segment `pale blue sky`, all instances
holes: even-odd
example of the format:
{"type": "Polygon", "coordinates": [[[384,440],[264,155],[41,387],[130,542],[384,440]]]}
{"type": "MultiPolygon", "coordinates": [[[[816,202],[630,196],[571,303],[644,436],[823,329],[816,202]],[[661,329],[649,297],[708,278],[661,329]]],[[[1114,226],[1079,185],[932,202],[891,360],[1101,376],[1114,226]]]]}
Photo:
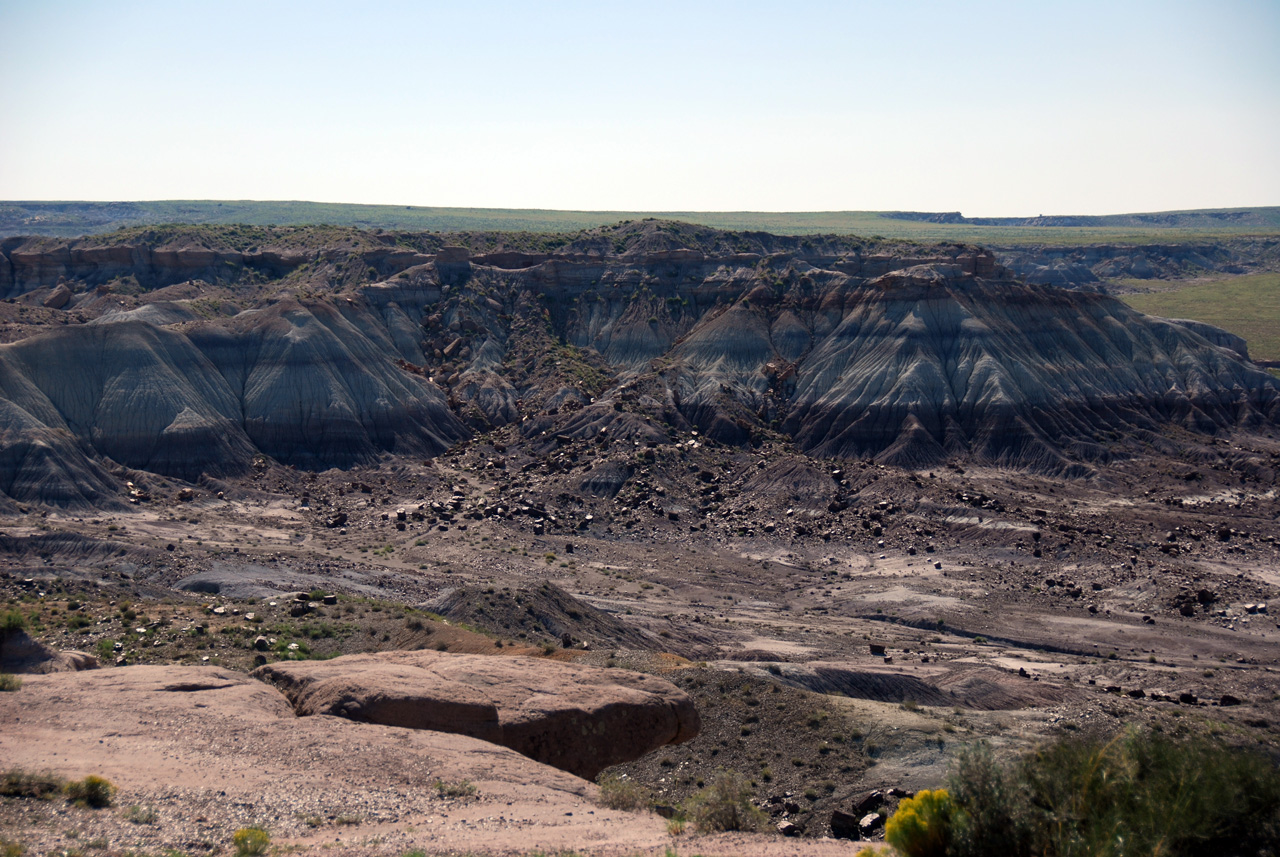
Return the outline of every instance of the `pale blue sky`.
{"type": "Polygon", "coordinates": [[[453,206],[647,210],[960,210],[969,215],[1096,213],[1280,204],[1280,1],[1057,2],[584,2],[100,2],[0,0],[0,79],[6,100],[0,127],[0,199],[281,199],[453,206]]]}

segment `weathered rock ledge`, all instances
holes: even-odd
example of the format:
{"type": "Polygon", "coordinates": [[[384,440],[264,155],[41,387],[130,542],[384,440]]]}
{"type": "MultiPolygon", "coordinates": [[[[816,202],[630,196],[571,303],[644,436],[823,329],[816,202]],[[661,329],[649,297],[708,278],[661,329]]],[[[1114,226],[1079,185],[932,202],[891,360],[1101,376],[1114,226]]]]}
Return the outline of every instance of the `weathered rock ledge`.
{"type": "Polygon", "coordinates": [[[279,687],[301,716],[328,714],[371,723],[456,733],[503,745],[540,762],[591,780],[608,766],[634,760],[666,744],[680,743],[698,735],[699,717],[690,698],[668,682],[645,675],[521,657],[512,658],[416,651],[343,656],[329,661],[282,662],[261,667],[252,674],[279,687]]]}

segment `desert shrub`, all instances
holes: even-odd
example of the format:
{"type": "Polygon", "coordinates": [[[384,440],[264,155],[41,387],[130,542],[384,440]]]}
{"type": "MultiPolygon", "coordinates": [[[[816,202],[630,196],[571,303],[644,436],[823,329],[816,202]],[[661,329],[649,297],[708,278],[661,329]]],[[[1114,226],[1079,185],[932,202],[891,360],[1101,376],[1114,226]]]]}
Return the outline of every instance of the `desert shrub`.
{"type": "Polygon", "coordinates": [[[124,818],[129,822],[140,825],[150,825],[155,823],[158,819],[158,813],[152,807],[144,807],[135,805],[128,808],[124,814],[124,818]]]}
{"type": "Polygon", "coordinates": [[[23,857],[27,852],[26,846],[21,843],[0,837],[0,857],[23,857]]]}
{"type": "Polygon", "coordinates": [[[604,774],[599,778],[600,804],[608,808],[632,812],[647,809],[652,803],[649,791],[633,780],[614,774],[604,774]]]}
{"type": "Polygon", "coordinates": [[[768,815],[751,804],[751,790],[746,781],[736,772],[721,770],[716,773],[709,785],[689,798],[685,806],[685,814],[699,832],[736,831],[750,831],[763,830],[768,822],[768,815]]]}
{"type": "Polygon", "coordinates": [[[0,796],[29,798],[48,799],[62,792],[64,787],[64,781],[59,777],[51,773],[36,774],[18,769],[10,769],[0,776],[0,796]]]}
{"type": "Polygon", "coordinates": [[[0,673],[0,692],[14,692],[18,690],[22,687],[22,679],[12,674],[0,673]]]}
{"type": "Polygon", "coordinates": [[[1131,854],[1168,854],[1189,857],[1241,857],[1274,852],[1280,839],[1280,776],[1272,759],[1255,752],[1232,748],[1208,739],[1175,739],[1153,733],[1133,731],[1111,737],[1073,736],[1053,742],[1001,767],[984,748],[960,754],[950,780],[955,804],[953,855],[964,857],[997,853],[1017,857],[1034,854],[1046,857],[1120,857],[1131,854]]]}
{"type": "Polygon", "coordinates": [[[434,785],[438,794],[443,797],[453,798],[474,796],[477,791],[476,787],[468,780],[450,783],[441,780],[437,780],[434,785]]]}
{"type": "Polygon", "coordinates": [[[17,610],[8,610],[0,618],[0,633],[10,633],[25,630],[26,626],[26,620],[22,613],[17,610]]]}
{"type": "Polygon", "coordinates": [[[77,614],[68,618],[66,625],[67,629],[74,631],[86,628],[94,624],[89,617],[82,614],[77,614]]]}
{"type": "Polygon", "coordinates": [[[952,850],[957,856],[970,857],[998,854],[1013,857],[1029,854],[1032,839],[1031,808],[1026,790],[1021,788],[1017,778],[997,762],[988,744],[983,743],[960,750],[947,785],[957,811],[954,818],[952,850]]]}
{"type": "Polygon", "coordinates": [[[236,857],[250,857],[263,854],[270,844],[269,833],[260,827],[252,826],[237,830],[233,835],[233,841],[236,857]]]}
{"type": "Polygon", "coordinates": [[[81,780],[68,782],[64,787],[64,791],[68,800],[78,804],[95,808],[106,807],[110,805],[117,788],[102,776],[90,775],[81,780]]]}
{"type": "Polygon", "coordinates": [[[912,798],[904,799],[886,823],[885,840],[907,857],[945,857],[951,838],[953,803],[948,792],[944,789],[932,790],[921,790],[912,798]]]}

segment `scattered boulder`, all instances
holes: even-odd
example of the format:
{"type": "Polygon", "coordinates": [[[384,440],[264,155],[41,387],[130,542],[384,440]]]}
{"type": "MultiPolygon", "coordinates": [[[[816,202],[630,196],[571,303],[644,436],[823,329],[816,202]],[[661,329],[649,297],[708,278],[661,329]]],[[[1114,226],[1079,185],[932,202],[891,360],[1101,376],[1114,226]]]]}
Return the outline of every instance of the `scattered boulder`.
{"type": "Polygon", "coordinates": [[[859,824],[860,816],[837,809],[832,812],[829,823],[833,837],[841,839],[855,839],[859,837],[859,824]]]}
{"type": "Polygon", "coordinates": [[[48,297],[43,301],[43,307],[54,309],[63,309],[70,303],[72,296],[71,290],[64,284],[59,284],[48,297]]]}
{"type": "Polygon", "coordinates": [[[532,658],[510,658],[418,651],[351,655],[327,661],[284,662],[259,668],[252,674],[281,688],[299,715],[327,714],[374,723],[463,734],[506,746],[534,759],[591,780],[604,768],[637,758],[665,744],[680,743],[696,736],[701,726],[691,698],[666,681],[643,675],[532,658]]]}

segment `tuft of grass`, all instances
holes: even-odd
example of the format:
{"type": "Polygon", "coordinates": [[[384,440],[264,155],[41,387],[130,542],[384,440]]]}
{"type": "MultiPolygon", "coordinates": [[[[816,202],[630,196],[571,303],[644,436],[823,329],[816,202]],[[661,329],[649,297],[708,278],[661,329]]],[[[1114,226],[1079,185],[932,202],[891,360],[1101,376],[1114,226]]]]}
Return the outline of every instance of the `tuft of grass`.
{"type": "Polygon", "coordinates": [[[110,806],[117,790],[115,786],[104,778],[96,775],[89,775],[82,780],[68,782],[63,788],[68,801],[84,806],[95,808],[102,808],[110,806]]]}
{"type": "Polygon", "coordinates": [[[124,814],[125,820],[138,825],[150,825],[155,824],[158,819],[158,812],[153,808],[134,805],[129,807],[124,814]]]}
{"type": "Polygon", "coordinates": [[[38,774],[17,769],[10,769],[0,776],[0,797],[10,797],[48,799],[63,792],[65,783],[63,779],[52,773],[38,774]]]}
{"type": "Polygon", "coordinates": [[[763,831],[768,823],[768,816],[751,802],[752,795],[750,786],[740,774],[722,769],[715,774],[710,784],[689,798],[684,807],[686,816],[698,831],[704,833],[726,831],[763,831]]]}
{"type": "Polygon", "coordinates": [[[609,773],[600,775],[598,783],[600,791],[600,803],[607,808],[632,812],[648,809],[652,802],[651,795],[647,789],[635,781],[620,775],[609,773]]]}
{"type": "Polygon", "coordinates": [[[475,786],[470,781],[464,780],[452,783],[436,780],[434,787],[440,796],[449,798],[470,797],[475,795],[477,791],[475,786]]]}
{"type": "Polygon", "coordinates": [[[17,676],[5,673],[0,673],[0,692],[17,692],[22,686],[22,680],[17,676]]]}

